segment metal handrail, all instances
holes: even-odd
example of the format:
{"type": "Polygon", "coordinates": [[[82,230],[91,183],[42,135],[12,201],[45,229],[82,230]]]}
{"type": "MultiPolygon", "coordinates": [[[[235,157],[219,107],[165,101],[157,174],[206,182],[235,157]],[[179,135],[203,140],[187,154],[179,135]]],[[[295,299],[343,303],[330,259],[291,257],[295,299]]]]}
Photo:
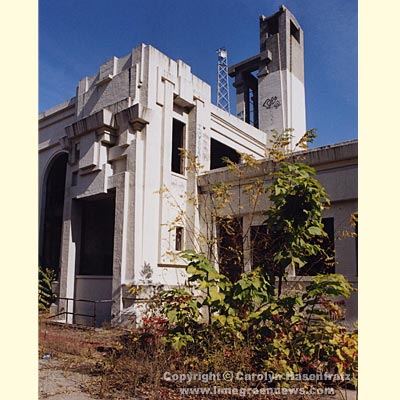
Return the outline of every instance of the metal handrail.
{"type": "MultiPolygon", "coordinates": [[[[60,304],[58,301],[57,308],[57,313],[46,318],[48,319],[53,318],[61,315],[65,315],[66,324],[68,324],[68,315],[72,315],[74,321],[76,316],[80,316],[85,317],[92,318],[93,322],[92,323],[93,327],[96,327],[97,317],[97,303],[113,303],[115,300],[97,300],[79,299],[64,297],[58,297],[57,300],[66,300],[67,302],[65,310],[60,312],[60,304]],[[77,313],[73,311],[69,311],[69,301],[76,302],[85,302],[93,304],[93,314],[87,314],[77,313]]],[[[72,309],[75,310],[75,303],[72,309]]]]}

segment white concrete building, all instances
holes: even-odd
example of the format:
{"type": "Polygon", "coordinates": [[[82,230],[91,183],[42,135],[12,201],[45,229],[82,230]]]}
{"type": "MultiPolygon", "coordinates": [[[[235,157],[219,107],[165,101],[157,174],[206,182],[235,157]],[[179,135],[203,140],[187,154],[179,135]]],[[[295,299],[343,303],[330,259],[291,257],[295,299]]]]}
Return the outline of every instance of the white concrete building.
{"type": "MultiPolygon", "coordinates": [[[[184,264],[174,256],[179,250],[193,246],[188,227],[176,220],[182,210],[196,229],[202,229],[201,209],[186,198],[188,193],[194,194],[209,187],[211,181],[233,181],[226,169],[204,174],[200,177],[188,167],[189,160],[180,153],[182,148],[196,157],[207,171],[225,166],[220,157],[226,156],[236,162],[240,161],[239,153],[248,153],[262,160],[273,129],[294,128],[295,138],[299,137],[305,132],[303,33],[298,23],[286,8],[282,7],[278,13],[269,18],[261,17],[260,54],[230,68],[237,90],[239,119],[211,104],[210,86],[191,73],[190,67],[180,60],[174,61],[151,46],[142,44],[122,59],[114,57],[104,63],[94,75],[80,80],[75,97],[39,115],[40,243],[40,264],[58,270],[58,289],[60,307],[76,314],[92,314],[93,303],[63,299],[113,301],[95,304],[97,324],[111,320],[118,322],[135,309],[135,301],[126,289],[130,284],[163,285],[183,284],[186,279],[184,264]],[[249,96],[258,98],[251,108],[249,96]],[[176,203],[171,205],[171,195],[176,203]],[[256,78],[252,71],[259,71],[256,78]]],[[[309,151],[306,158],[318,169],[318,176],[334,202],[328,217],[334,218],[334,231],[338,233],[357,209],[357,144],[352,142],[309,151]]],[[[346,242],[335,241],[338,270],[356,282],[356,250],[353,238],[346,242]]],[[[351,319],[356,318],[356,303],[351,301],[351,319]]],[[[75,315],[75,321],[88,322],[88,318],[75,315]]],[[[252,267],[248,258],[246,268],[252,267]]]]}

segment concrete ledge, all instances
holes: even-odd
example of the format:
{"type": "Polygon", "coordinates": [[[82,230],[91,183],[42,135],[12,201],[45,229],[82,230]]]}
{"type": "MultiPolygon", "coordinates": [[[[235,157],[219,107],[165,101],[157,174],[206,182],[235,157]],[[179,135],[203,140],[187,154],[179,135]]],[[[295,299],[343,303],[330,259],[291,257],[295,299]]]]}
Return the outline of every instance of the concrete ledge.
{"type": "Polygon", "coordinates": [[[71,108],[75,105],[76,101],[76,97],[74,97],[70,99],[65,101],[64,102],[52,107],[49,109],[39,114],[39,122],[47,118],[55,115],[61,112],[64,112],[66,109],[71,108]]]}

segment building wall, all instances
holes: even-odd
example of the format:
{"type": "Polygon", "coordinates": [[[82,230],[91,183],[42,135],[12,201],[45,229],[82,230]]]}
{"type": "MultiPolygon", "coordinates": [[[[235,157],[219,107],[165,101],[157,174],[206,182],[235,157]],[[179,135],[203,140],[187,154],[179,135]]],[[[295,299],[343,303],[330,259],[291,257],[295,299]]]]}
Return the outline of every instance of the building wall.
{"type": "MultiPolygon", "coordinates": [[[[317,179],[325,189],[331,202],[330,206],[322,212],[324,218],[334,217],[335,272],[342,274],[357,288],[358,284],[358,273],[356,243],[356,238],[352,235],[356,229],[351,225],[350,220],[353,213],[357,212],[358,162],[357,140],[318,148],[296,154],[299,160],[308,164],[315,168],[317,179]]],[[[249,231],[250,226],[261,225],[265,219],[264,211],[270,206],[267,194],[259,196],[256,203],[252,202],[246,192],[247,186],[253,183],[258,179],[266,189],[271,183],[270,173],[275,166],[272,162],[264,161],[252,168],[243,166],[240,174],[231,172],[227,169],[212,171],[198,178],[204,204],[201,210],[213,210],[211,195],[213,188],[221,182],[230,186],[231,200],[225,207],[218,210],[219,216],[230,215],[238,216],[244,219],[242,226],[244,237],[244,264],[245,270],[251,270],[251,252],[248,237],[244,234],[249,231]]],[[[357,292],[353,292],[351,298],[346,301],[347,314],[346,319],[350,325],[357,321],[357,292]]],[[[313,277],[289,277],[289,282],[308,282],[313,277]]]]}

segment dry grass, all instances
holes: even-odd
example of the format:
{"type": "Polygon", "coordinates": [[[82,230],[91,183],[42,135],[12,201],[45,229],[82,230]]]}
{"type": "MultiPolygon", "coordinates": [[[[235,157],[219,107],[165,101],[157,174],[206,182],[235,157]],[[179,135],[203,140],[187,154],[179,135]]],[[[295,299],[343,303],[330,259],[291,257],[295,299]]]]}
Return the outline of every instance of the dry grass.
{"type": "Polygon", "coordinates": [[[39,323],[39,350],[41,354],[58,354],[56,353],[68,354],[85,357],[90,357],[97,354],[99,351],[103,352],[109,349],[110,351],[118,346],[120,336],[122,332],[118,330],[104,329],[96,329],[79,327],[68,325],[55,323],[42,320],[39,323]]]}
{"type": "MultiPolygon", "coordinates": [[[[213,351],[207,359],[193,355],[189,357],[185,357],[186,363],[182,363],[182,357],[178,354],[165,349],[161,343],[152,342],[148,345],[142,346],[138,343],[131,343],[135,335],[127,335],[125,331],[114,329],[88,329],[52,323],[41,320],[39,327],[39,357],[49,354],[57,360],[58,368],[62,368],[66,372],[74,372],[84,375],[85,391],[95,398],[103,399],[136,400],[192,400],[227,399],[231,400],[252,398],[263,399],[280,399],[284,397],[271,395],[265,396],[259,395],[250,397],[241,395],[198,395],[180,394],[179,387],[192,386],[167,382],[163,378],[164,372],[190,373],[210,370],[214,371],[237,370],[238,365],[247,370],[251,369],[251,354],[246,354],[245,349],[232,352],[222,347],[213,351]]],[[[245,383],[234,382],[230,383],[212,382],[205,384],[197,382],[191,387],[207,386],[246,387],[245,383]]],[[[295,400],[308,398],[304,396],[286,396],[286,398],[295,400]]],[[[314,395],[311,399],[316,400],[320,397],[314,395]]]]}

